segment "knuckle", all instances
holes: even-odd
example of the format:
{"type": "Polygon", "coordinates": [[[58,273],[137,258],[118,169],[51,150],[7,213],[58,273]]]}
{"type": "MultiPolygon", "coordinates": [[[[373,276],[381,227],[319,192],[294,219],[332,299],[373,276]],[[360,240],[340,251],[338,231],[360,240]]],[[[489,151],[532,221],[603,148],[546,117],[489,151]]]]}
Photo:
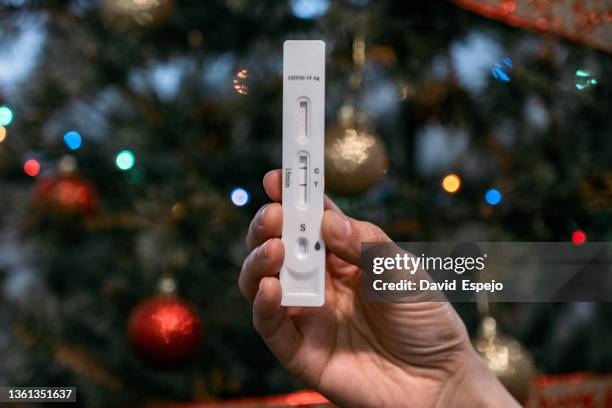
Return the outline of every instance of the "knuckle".
{"type": "Polygon", "coordinates": [[[366,238],[371,242],[381,242],[388,241],[388,238],[384,231],[377,225],[367,221],[361,221],[362,225],[366,232],[366,238]]]}

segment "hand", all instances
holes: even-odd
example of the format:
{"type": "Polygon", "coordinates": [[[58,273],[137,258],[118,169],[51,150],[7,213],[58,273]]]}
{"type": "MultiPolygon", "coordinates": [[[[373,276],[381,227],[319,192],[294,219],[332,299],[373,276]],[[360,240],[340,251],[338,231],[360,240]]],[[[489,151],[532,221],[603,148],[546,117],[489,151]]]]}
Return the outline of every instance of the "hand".
{"type": "Polygon", "coordinates": [[[273,202],[264,206],[253,219],[247,237],[247,244],[251,252],[244,262],[239,281],[241,292],[253,305],[253,320],[255,328],[280,362],[306,385],[315,389],[340,406],[355,407],[434,407],[519,406],[483,365],[471,346],[464,324],[448,302],[367,303],[360,296],[360,242],[390,242],[384,232],[375,225],[346,217],[326,196],[325,211],[322,223],[322,234],[327,246],[325,306],[319,308],[281,307],[282,290],[278,276],[284,258],[284,245],[280,239],[282,227],[281,188],[281,172],[270,171],[264,178],[264,189],[273,202]]]}

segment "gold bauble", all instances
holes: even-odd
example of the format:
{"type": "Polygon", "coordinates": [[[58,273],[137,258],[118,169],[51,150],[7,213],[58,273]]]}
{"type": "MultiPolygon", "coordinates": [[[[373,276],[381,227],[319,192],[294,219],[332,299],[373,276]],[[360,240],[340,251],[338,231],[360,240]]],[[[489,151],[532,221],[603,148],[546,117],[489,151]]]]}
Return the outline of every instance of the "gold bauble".
{"type": "Polygon", "coordinates": [[[518,401],[525,402],[533,379],[536,373],[533,359],[530,353],[516,340],[510,337],[498,333],[496,320],[489,316],[482,321],[477,338],[474,341],[474,347],[485,363],[499,380],[518,401]]]}
{"type": "Polygon", "coordinates": [[[104,19],[110,26],[120,29],[128,29],[138,27],[154,26],[166,20],[173,13],[173,0],[104,0],[102,4],[102,8],[104,19]]]}
{"type": "Polygon", "coordinates": [[[362,194],[381,180],[386,173],[388,168],[387,152],[384,143],[380,137],[363,126],[337,125],[326,130],[325,157],[326,189],[333,193],[344,195],[351,195],[362,194]]]}

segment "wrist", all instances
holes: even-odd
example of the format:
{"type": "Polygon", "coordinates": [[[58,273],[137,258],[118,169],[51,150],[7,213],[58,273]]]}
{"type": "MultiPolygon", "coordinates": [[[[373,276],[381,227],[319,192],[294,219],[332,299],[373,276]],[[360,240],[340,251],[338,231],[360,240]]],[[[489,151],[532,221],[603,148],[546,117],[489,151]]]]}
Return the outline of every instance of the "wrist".
{"type": "Polygon", "coordinates": [[[455,407],[460,408],[467,407],[471,408],[480,407],[521,407],[518,403],[510,394],[501,383],[485,365],[483,361],[470,346],[464,369],[456,373],[457,379],[451,383],[441,399],[438,402],[437,406],[444,407],[455,407]]]}

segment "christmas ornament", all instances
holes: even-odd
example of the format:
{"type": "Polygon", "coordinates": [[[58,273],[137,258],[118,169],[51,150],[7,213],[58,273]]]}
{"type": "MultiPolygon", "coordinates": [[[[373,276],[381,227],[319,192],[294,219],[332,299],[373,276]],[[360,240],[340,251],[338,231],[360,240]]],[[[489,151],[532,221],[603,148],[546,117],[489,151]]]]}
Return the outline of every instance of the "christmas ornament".
{"type": "Polygon", "coordinates": [[[102,4],[102,10],[103,16],[108,25],[120,29],[127,29],[135,27],[153,26],[161,23],[172,15],[174,5],[172,0],[104,0],[102,4]]]}
{"type": "Polygon", "coordinates": [[[607,0],[452,0],[459,6],[477,13],[489,18],[500,20],[510,25],[541,32],[549,32],[565,38],[607,51],[612,53],[612,13],[607,0]]]}
{"type": "MultiPolygon", "coordinates": [[[[372,129],[365,114],[357,111],[353,103],[345,103],[339,111],[337,124],[326,130],[325,153],[325,183],[326,189],[334,193],[345,195],[354,195],[363,193],[380,181],[387,171],[388,167],[388,161],[386,149],[383,141],[372,129]]],[[[366,55],[365,50],[365,37],[361,34],[357,34],[353,43],[353,71],[349,80],[349,86],[353,97],[358,93],[363,82],[366,55]]]]}
{"type": "Polygon", "coordinates": [[[365,126],[343,125],[338,124],[326,130],[325,157],[326,189],[334,193],[346,195],[353,195],[363,193],[380,181],[387,172],[388,164],[386,149],[380,137],[365,126]]]}
{"type": "Polygon", "coordinates": [[[48,176],[42,177],[36,182],[33,199],[34,204],[44,210],[65,215],[90,215],[96,212],[99,204],[97,192],[93,185],[86,179],[73,173],[61,173],[48,176]]]}
{"type": "Polygon", "coordinates": [[[496,320],[489,316],[482,320],[477,337],[474,341],[474,346],[476,350],[483,359],[485,363],[508,390],[518,401],[523,402],[526,400],[531,383],[535,375],[535,368],[533,359],[528,351],[523,348],[519,342],[512,338],[498,333],[496,320]]]}
{"type": "MultiPolygon", "coordinates": [[[[129,340],[135,352],[146,362],[159,367],[175,366],[195,356],[199,349],[202,337],[202,322],[194,306],[174,295],[163,294],[144,301],[138,305],[129,318],[128,329],[129,340]]],[[[162,285],[171,286],[166,280],[162,285]]]]}

